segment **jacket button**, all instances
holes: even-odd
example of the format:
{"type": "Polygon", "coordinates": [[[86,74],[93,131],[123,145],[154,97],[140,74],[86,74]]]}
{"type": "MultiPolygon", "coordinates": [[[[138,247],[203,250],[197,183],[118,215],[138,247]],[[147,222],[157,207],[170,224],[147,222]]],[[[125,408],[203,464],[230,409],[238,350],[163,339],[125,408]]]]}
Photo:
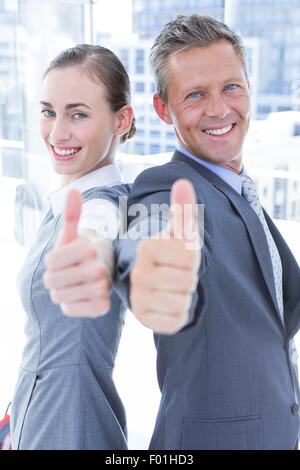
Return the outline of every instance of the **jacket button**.
{"type": "Polygon", "coordinates": [[[299,414],[299,405],[298,403],[294,403],[292,406],[292,413],[295,415],[299,414]]]}

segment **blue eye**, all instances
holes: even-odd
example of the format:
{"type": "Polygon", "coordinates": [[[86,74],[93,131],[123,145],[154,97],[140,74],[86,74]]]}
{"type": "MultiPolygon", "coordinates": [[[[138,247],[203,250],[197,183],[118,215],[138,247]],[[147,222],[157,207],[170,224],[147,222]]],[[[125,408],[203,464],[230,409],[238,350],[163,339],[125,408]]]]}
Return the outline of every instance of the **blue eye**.
{"type": "Polygon", "coordinates": [[[75,119],[81,120],[82,119],[86,118],[87,116],[83,113],[77,112],[79,113],[76,113],[73,115],[75,119]]]}
{"type": "Polygon", "coordinates": [[[42,110],[41,113],[46,117],[52,117],[54,116],[54,112],[50,110],[46,109],[44,110],[42,110]]]}
{"type": "Polygon", "coordinates": [[[198,92],[194,92],[190,94],[187,96],[190,98],[196,98],[200,96],[200,93],[198,92]]]}
{"type": "Polygon", "coordinates": [[[239,86],[235,84],[229,84],[231,85],[227,85],[226,88],[226,89],[231,90],[233,90],[237,88],[239,86]]]}

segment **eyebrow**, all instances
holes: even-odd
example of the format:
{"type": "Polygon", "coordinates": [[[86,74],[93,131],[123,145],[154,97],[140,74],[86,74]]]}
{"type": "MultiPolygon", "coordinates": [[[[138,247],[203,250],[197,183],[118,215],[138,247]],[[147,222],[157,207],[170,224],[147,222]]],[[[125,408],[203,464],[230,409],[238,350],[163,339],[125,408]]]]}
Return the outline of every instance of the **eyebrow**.
{"type": "MultiPolygon", "coordinates": [[[[208,86],[207,84],[192,84],[186,89],[183,88],[182,91],[183,89],[184,94],[188,94],[192,92],[203,91],[207,91],[205,90],[209,87],[208,86]]],[[[240,77],[229,76],[229,78],[227,78],[220,83],[223,85],[223,86],[227,84],[241,83],[244,80],[240,77]]],[[[246,79],[247,81],[247,76],[246,79]]]]}
{"type": "MultiPolygon", "coordinates": [[[[91,107],[84,103],[79,102],[77,103],[71,103],[66,105],[65,108],[67,110],[74,108],[75,108],[83,106],[89,109],[93,109],[91,107]]],[[[53,107],[50,102],[40,101],[40,103],[38,104],[46,106],[52,109],[53,107]]]]}
{"type": "Polygon", "coordinates": [[[224,81],[223,83],[227,83],[232,82],[230,83],[238,82],[242,81],[242,77],[236,77],[232,76],[227,79],[225,80],[224,81]]]}
{"type": "MultiPolygon", "coordinates": [[[[222,79],[222,84],[231,83],[240,82],[242,81],[242,77],[238,77],[230,76],[229,77],[223,80],[222,79]]],[[[207,85],[205,84],[197,84],[193,85],[193,83],[191,87],[190,85],[189,88],[197,89],[206,89],[207,87],[207,85]]]]}

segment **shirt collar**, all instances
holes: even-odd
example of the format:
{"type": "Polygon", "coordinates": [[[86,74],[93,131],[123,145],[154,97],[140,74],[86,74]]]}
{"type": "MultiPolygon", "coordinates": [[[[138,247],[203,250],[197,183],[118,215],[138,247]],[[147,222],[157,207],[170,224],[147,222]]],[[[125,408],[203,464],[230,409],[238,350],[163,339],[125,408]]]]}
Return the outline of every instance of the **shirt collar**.
{"type": "Polygon", "coordinates": [[[62,213],[64,207],[67,194],[71,188],[78,189],[81,193],[87,190],[95,187],[106,186],[113,186],[122,183],[122,176],[118,167],[117,164],[112,164],[100,168],[89,173],[85,175],[71,183],[49,194],[46,199],[51,207],[54,217],[62,213]]]}
{"type": "Polygon", "coordinates": [[[179,151],[192,159],[200,164],[204,166],[214,173],[229,185],[240,194],[242,193],[242,181],[241,176],[248,176],[248,175],[243,165],[242,173],[239,175],[229,169],[200,159],[189,152],[186,148],[178,144],[177,149],[179,151]]]}

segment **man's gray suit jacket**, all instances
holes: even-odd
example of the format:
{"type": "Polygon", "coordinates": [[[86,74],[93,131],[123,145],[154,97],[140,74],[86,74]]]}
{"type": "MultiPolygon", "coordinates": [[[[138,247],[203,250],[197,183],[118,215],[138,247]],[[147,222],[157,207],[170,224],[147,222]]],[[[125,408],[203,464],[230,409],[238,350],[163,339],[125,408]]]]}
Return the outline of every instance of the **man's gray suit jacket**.
{"type": "MultiPolygon", "coordinates": [[[[288,354],[289,343],[300,327],[300,272],[299,267],[286,243],[269,217],[265,214],[271,232],[280,253],[283,269],[284,326],[277,307],[271,260],[264,231],[258,217],[245,199],[215,174],[176,150],[171,162],[164,165],[148,169],[141,173],[134,182],[129,200],[129,210],[137,203],[142,203],[150,210],[152,204],[169,203],[172,184],[179,178],[187,178],[194,184],[199,204],[204,204],[204,242],[197,289],[194,295],[188,324],[175,335],[154,335],[157,352],[157,374],[162,396],[150,449],[295,449],[299,427],[298,382],[288,354]]],[[[117,266],[116,283],[119,293],[129,307],[130,271],[135,262],[135,253],[139,240],[133,240],[129,238],[116,241],[117,266]]],[[[132,225],[134,217],[129,217],[128,223],[132,225]]]]}

